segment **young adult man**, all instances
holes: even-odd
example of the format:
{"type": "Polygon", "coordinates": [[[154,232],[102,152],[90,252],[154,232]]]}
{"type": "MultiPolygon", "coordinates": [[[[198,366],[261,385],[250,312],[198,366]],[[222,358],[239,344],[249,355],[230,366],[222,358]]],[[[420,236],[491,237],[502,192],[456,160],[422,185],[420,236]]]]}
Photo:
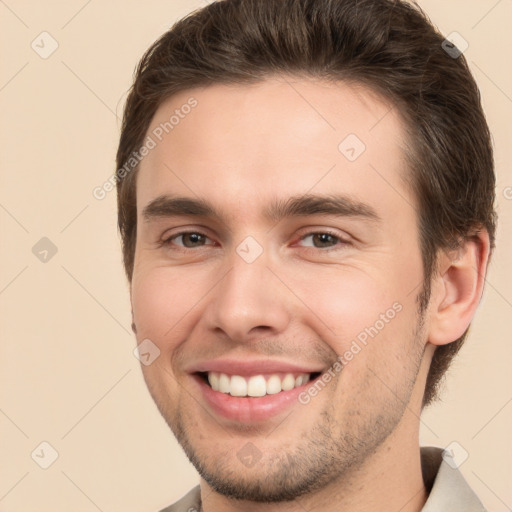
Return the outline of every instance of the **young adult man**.
{"type": "Polygon", "coordinates": [[[148,388],[159,409],[201,477],[200,485],[167,511],[248,511],[357,510],[402,511],[483,510],[481,503],[439,449],[418,447],[419,419],[423,407],[435,400],[440,379],[461,345],[481,296],[495,232],[493,159],[490,138],[476,86],[463,57],[431,25],[419,9],[405,2],[386,0],[225,0],[213,3],[182,20],[150,48],[140,63],[126,106],[118,155],[118,210],[126,274],[130,282],[134,329],[138,343],[160,355],[142,368],[148,388]]]}

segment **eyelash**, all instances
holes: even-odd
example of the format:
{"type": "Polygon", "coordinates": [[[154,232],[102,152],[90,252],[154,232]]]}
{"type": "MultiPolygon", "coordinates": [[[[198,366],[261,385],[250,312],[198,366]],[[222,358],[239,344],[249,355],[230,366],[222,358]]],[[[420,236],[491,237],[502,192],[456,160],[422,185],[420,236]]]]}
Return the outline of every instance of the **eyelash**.
{"type": "MultiPolygon", "coordinates": [[[[307,238],[314,235],[328,235],[336,239],[338,243],[331,247],[325,247],[325,248],[310,246],[304,247],[307,249],[313,249],[322,250],[322,252],[327,252],[340,249],[339,245],[344,246],[351,245],[351,243],[337,234],[328,230],[324,230],[320,231],[315,231],[309,232],[300,237],[300,242],[307,238]]],[[[181,236],[189,234],[194,234],[199,235],[207,239],[210,239],[206,234],[200,231],[183,231],[176,233],[158,243],[160,247],[168,246],[166,247],[172,246],[172,241],[181,236]]],[[[179,248],[173,250],[185,252],[196,249],[199,249],[205,246],[200,246],[196,248],[189,248],[180,246],[176,246],[179,248]]]]}
{"type": "MultiPolygon", "coordinates": [[[[171,246],[172,241],[180,236],[188,234],[196,234],[208,239],[210,238],[205,234],[200,231],[182,231],[177,233],[176,233],[165,239],[160,242],[160,246],[171,246]]],[[[189,248],[178,246],[180,248],[177,250],[186,250],[184,251],[195,249],[193,248],[189,248]]]]}

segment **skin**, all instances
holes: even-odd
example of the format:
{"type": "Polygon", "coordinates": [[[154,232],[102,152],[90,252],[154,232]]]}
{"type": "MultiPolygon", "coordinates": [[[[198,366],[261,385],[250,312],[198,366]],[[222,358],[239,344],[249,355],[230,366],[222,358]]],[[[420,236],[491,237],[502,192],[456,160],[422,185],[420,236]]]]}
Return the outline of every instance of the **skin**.
{"type": "Polygon", "coordinates": [[[455,341],[467,328],[480,299],[489,251],[488,237],[484,231],[455,254],[441,253],[428,309],[420,317],[417,300],[424,278],[418,235],[416,200],[402,179],[409,171],[404,157],[405,131],[400,115],[386,101],[362,86],[278,76],[253,85],[217,85],[181,92],[162,103],[151,124],[148,135],[193,96],[199,104],[143,158],[137,179],[138,228],[131,299],[138,344],[147,337],[160,348],[160,357],[141,370],[157,406],[201,476],[203,511],[261,511],[344,510],[419,511],[427,498],[421,475],[419,448],[419,418],[427,373],[435,346],[455,341]],[[349,349],[353,340],[396,303],[403,309],[307,404],[297,403],[269,421],[250,424],[227,420],[212,413],[185,369],[205,359],[259,357],[326,368],[349,349]],[[376,222],[356,216],[311,215],[271,221],[262,214],[271,200],[306,194],[346,194],[372,207],[381,219],[376,222]],[[205,199],[222,213],[222,218],[179,216],[145,220],[141,212],[150,201],[163,194],[205,199]],[[337,148],[347,134],[357,134],[367,149],[352,163],[337,148]],[[263,248],[263,253],[249,265],[235,249],[249,235],[263,248]],[[236,455],[250,441],[262,457],[253,467],[246,467],[236,455]],[[206,235],[192,240],[177,236],[166,244],[159,243],[184,229],[206,235]],[[335,235],[322,245],[314,234],[327,232],[335,235]]]}

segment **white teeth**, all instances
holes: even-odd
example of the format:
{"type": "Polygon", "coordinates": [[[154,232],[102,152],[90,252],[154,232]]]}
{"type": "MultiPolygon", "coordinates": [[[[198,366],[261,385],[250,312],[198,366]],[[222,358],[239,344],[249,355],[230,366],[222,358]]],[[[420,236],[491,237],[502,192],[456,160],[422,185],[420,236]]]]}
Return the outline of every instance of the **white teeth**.
{"type": "Polygon", "coordinates": [[[224,373],[208,372],[208,380],[213,390],[239,397],[261,397],[267,394],[275,394],[283,391],[287,391],[307,383],[310,379],[310,374],[301,374],[296,377],[290,373],[286,374],[283,378],[276,374],[265,377],[264,375],[255,375],[247,379],[238,375],[234,375],[230,376],[224,373]]]}
{"type": "Polygon", "coordinates": [[[209,372],[208,377],[209,382],[213,390],[217,391],[219,390],[219,378],[218,374],[211,372],[209,372]]]}
{"type": "Polygon", "coordinates": [[[252,376],[249,380],[247,386],[247,395],[254,397],[264,396],[266,393],[266,383],[265,378],[261,375],[256,376],[252,376]]]}
{"type": "Polygon", "coordinates": [[[295,379],[292,374],[287,374],[283,380],[281,384],[282,390],[290,390],[294,388],[295,386],[295,379]]]}
{"type": "Polygon", "coordinates": [[[230,377],[229,377],[225,374],[220,374],[219,379],[219,391],[224,393],[228,393],[229,395],[230,389],[230,377]]]}
{"type": "Polygon", "coordinates": [[[278,393],[282,390],[281,385],[281,379],[276,375],[272,375],[266,383],[266,393],[269,394],[274,394],[278,393]]]}
{"type": "Polygon", "coordinates": [[[247,396],[247,382],[244,378],[240,376],[235,375],[231,377],[230,386],[230,391],[229,391],[232,396],[238,396],[240,397],[247,396]]]}

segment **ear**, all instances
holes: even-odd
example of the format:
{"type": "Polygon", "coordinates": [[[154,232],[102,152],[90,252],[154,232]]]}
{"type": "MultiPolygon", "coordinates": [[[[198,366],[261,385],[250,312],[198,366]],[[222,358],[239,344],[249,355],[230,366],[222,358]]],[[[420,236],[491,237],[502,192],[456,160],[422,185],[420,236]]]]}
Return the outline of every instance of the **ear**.
{"type": "Polygon", "coordinates": [[[134,334],[137,334],[136,325],[134,319],[133,307],[132,294],[132,288],[130,284],[130,297],[131,311],[131,315],[132,319],[131,328],[134,334]]]}
{"type": "Polygon", "coordinates": [[[467,329],[476,311],[482,295],[490,253],[490,243],[487,231],[482,230],[464,242],[459,250],[448,253],[442,252],[440,256],[438,268],[440,272],[433,278],[429,314],[430,319],[428,341],[435,346],[443,345],[453,342],[462,336],[467,329]]]}

